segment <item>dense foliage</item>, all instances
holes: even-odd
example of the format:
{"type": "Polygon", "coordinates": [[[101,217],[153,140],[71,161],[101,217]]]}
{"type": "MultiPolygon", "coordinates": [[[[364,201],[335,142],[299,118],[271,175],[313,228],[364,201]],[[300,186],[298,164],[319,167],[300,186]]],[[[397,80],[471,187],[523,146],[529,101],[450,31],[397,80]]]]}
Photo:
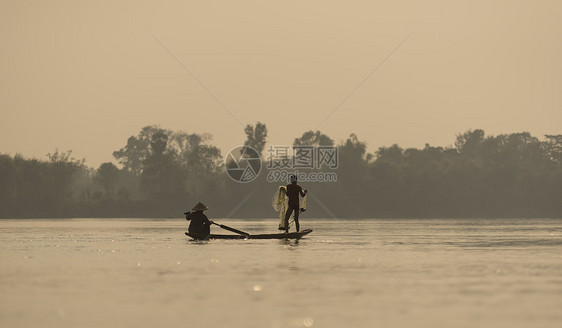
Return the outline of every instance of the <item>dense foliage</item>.
{"type": "MultiPolygon", "coordinates": [[[[562,217],[562,135],[548,136],[541,140],[525,132],[487,137],[482,129],[459,134],[453,146],[444,148],[427,145],[422,149],[404,149],[396,145],[380,148],[373,154],[367,153],[367,145],[354,134],[338,146],[340,167],[332,171],[337,173],[337,182],[301,184],[313,194],[307,216],[326,217],[562,217]]],[[[112,153],[120,167],[112,163],[103,163],[96,169],[86,167],[83,160],[73,159],[71,151],[50,153],[47,160],[27,159],[19,155],[13,156],[0,154],[0,218],[49,217],[179,217],[195,203],[202,200],[212,208],[211,216],[276,217],[270,206],[272,193],[281,182],[270,183],[264,178],[266,171],[255,181],[245,184],[236,183],[226,176],[221,151],[210,144],[211,134],[189,134],[147,125],[137,136],[130,136],[124,147],[112,153]]],[[[247,139],[242,143],[257,148],[265,162],[264,150],[267,134],[266,125],[258,122],[255,126],[248,125],[245,129],[247,139]]],[[[318,131],[309,131],[293,141],[295,145],[333,146],[335,141],[318,131]]]]}

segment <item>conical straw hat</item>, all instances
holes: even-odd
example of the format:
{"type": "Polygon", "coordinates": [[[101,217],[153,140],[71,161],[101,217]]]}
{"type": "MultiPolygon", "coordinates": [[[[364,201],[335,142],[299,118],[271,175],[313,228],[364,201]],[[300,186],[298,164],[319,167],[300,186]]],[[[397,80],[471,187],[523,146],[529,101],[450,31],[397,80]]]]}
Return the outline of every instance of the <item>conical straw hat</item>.
{"type": "Polygon", "coordinates": [[[201,211],[208,210],[208,207],[202,203],[200,202],[199,202],[191,209],[194,211],[201,211]]]}

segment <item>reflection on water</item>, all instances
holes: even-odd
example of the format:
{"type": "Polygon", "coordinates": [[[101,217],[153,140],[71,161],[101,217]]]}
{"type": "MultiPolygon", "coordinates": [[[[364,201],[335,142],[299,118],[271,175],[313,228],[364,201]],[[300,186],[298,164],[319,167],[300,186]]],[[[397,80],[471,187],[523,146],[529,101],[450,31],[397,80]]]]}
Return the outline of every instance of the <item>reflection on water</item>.
{"type": "Polygon", "coordinates": [[[292,246],[298,246],[299,244],[299,240],[297,239],[280,239],[279,242],[281,245],[292,246]]]}
{"type": "MultiPolygon", "coordinates": [[[[450,219],[414,220],[314,220],[302,218],[303,228],[313,228],[314,232],[300,240],[226,240],[192,241],[183,234],[186,228],[185,220],[14,220],[0,221],[2,265],[0,269],[1,293],[0,324],[5,327],[19,326],[76,327],[120,326],[141,327],[167,326],[212,327],[371,327],[375,326],[456,327],[492,326],[497,327],[558,327],[562,319],[562,251],[562,220],[454,220],[450,219]]],[[[232,220],[226,224],[251,233],[275,233],[276,220],[232,220]]]]}

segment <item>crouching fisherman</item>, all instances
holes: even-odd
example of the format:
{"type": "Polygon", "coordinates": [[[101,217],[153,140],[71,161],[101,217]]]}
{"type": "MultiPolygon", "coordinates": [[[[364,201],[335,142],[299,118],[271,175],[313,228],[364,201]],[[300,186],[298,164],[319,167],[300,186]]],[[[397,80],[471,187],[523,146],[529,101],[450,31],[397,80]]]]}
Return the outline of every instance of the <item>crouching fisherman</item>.
{"type": "Polygon", "coordinates": [[[210,233],[210,227],[212,223],[203,212],[209,208],[200,202],[193,207],[191,212],[184,213],[186,216],[186,220],[191,221],[187,232],[195,239],[204,239],[208,237],[210,233]]]}

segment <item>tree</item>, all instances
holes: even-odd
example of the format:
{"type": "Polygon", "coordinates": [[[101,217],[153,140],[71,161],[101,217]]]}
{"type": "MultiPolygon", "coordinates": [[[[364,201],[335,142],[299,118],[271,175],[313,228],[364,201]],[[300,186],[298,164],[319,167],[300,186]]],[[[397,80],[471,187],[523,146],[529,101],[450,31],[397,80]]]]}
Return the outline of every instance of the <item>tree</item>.
{"type": "Polygon", "coordinates": [[[119,179],[119,170],[111,161],[106,163],[102,163],[99,168],[98,168],[94,177],[94,181],[103,187],[105,194],[105,198],[111,198],[114,196],[115,188],[119,179]]]}
{"type": "MultiPolygon", "coordinates": [[[[143,127],[137,136],[132,136],[128,138],[126,146],[118,150],[113,152],[113,156],[124,169],[138,176],[142,173],[143,168],[143,164],[150,154],[151,150],[151,142],[153,142],[153,135],[158,134],[162,137],[163,135],[168,136],[172,133],[171,131],[162,129],[157,126],[153,125],[143,127]]],[[[154,142],[158,142],[155,138],[154,142]]]]}
{"type": "Polygon", "coordinates": [[[458,150],[461,154],[465,154],[471,156],[477,156],[480,149],[484,141],[484,136],[485,134],[483,130],[478,129],[476,130],[470,130],[462,134],[457,135],[457,139],[455,145],[458,150]]]}
{"type": "Polygon", "coordinates": [[[185,172],[178,163],[176,151],[172,148],[168,149],[169,132],[164,130],[159,129],[149,135],[150,153],[143,163],[143,168],[141,176],[141,187],[146,193],[149,198],[159,200],[171,200],[179,194],[185,189],[185,172]]]}
{"type": "Polygon", "coordinates": [[[47,154],[49,161],[52,181],[52,185],[54,196],[55,205],[59,206],[69,193],[74,174],[80,170],[84,165],[85,159],[79,160],[71,156],[73,151],[59,152],[57,148],[54,153],[47,154]]]}
{"type": "Polygon", "coordinates": [[[558,165],[562,165],[562,135],[545,135],[546,140],[544,147],[550,158],[550,159],[558,165]]]}
{"type": "Polygon", "coordinates": [[[168,149],[176,154],[177,160],[185,171],[188,186],[190,190],[205,190],[206,185],[219,183],[215,179],[222,171],[223,162],[220,149],[206,143],[212,139],[212,135],[207,133],[203,134],[190,134],[180,131],[172,134],[169,139],[168,145],[168,149]]]}
{"type": "MultiPolygon", "coordinates": [[[[207,143],[212,139],[212,135],[207,133],[201,134],[189,134],[182,131],[173,131],[152,125],[142,128],[138,135],[129,138],[126,146],[112,154],[124,168],[120,173],[120,177],[125,178],[124,182],[128,187],[130,194],[149,199],[170,202],[186,196],[190,192],[201,192],[217,188],[221,183],[218,179],[222,165],[220,149],[207,143]]],[[[258,137],[263,134],[265,125],[261,125],[256,128],[258,137]]]]}
{"type": "Polygon", "coordinates": [[[6,201],[13,199],[15,195],[16,183],[16,179],[17,169],[12,158],[8,155],[0,154],[0,204],[6,201]]]}
{"type": "Polygon", "coordinates": [[[142,172],[142,164],[148,155],[148,142],[145,140],[141,140],[134,136],[128,138],[126,146],[117,151],[114,151],[113,154],[114,158],[122,165],[124,169],[129,171],[136,175],[140,175],[142,172]]]}
{"type": "Polygon", "coordinates": [[[308,131],[304,133],[301,137],[294,140],[293,145],[300,146],[334,146],[334,141],[330,137],[324,134],[317,130],[318,131],[308,131]]]}
{"type": "Polygon", "coordinates": [[[17,153],[12,160],[16,168],[16,183],[14,193],[14,201],[18,204],[18,208],[22,209],[18,214],[23,215],[37,211],[37,209],[41,209],[41,213],[45,213],[47,209],[52,208],[54,204],[54,193],[52,192],[54,185],[51,170],[51,163],[34,159],[26,159],[17,153]]]}
{"type": "Polygon", "coordinates": [[[250,123],[245,127],[245,131],[247,139],[243,145],[254,148],[261,155],[265,146],[266,142],[267,132],[267,128],[265,124],[257,122],[254,128],[250,123]]]}
{"type": "Polygon", "coordinates": [[[396,144],[395,144],[390,147],[380,147],[376,152],[376,161],[391,162],[398,164],[402,163],[405,158],[404,154],[404,150],[396,144]]]}
{"type": "Polygon", "coordinates": [[[337,171],[340,194],[339,198],[346,204],[349,209],[348,214],[357,214],[365,210],[364,206],[369,204],[368,198],[370,197],[367,187],[369,183],[369,178],[367,168],[366,143],[359,140],[356,134],[350,134],[349,138],[341,145],[338,147],[339,157],[339,165],[337,171]]]}

